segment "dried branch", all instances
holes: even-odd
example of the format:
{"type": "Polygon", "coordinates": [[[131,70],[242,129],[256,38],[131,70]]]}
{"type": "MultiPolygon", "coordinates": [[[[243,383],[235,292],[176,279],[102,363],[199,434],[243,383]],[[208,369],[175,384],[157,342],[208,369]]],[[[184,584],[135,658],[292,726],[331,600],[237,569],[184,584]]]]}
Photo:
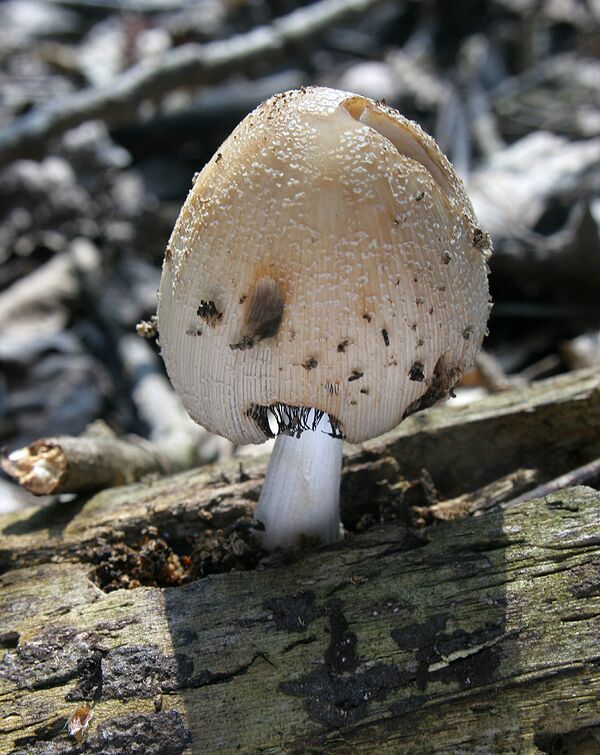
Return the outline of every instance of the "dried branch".
{"type": "Polygon", "coordinates": [[[59,311],[64,304],[78,295],[80,291],[80,276],[93,273],[100,267],[100,253],[89,241],[80,238],[73,241],[68,251],[57,254],[43,265],[30,274],[14,283],[0,294],[0,334],[11,333],[16,323],[22,324],[27,321],[38,322],[47,320],[50,312],[59,311]]]}
{"type": "Polygon", "coordinates": [[[299,9],[274,21],[271,25],[256,28],[249,32],[203,45],[191,43],[172,49],[157,63],[143,62],[127,70],[102,87],[85,89],[38,108],[17,119],[0,134],[0,167],[16,158],[36,156],[44,149],[48,139],[61,134],[87,120],[102,119],[109,124],[132,116],[140,103],[149,98],[159,97],[182,86],[189,87],[221,80],[233,72],[246,69],[255,62],[280,57],[291,48],[305,44],[332,26],[354,16],[363,14],[375,7],[382,0],[322,0],[310,6],[299,9]]]}
{"type": "Polygon", "coordinates": [[[450,521],[464,518],[475,513],[487,510],[507,499],[511,495],[530,486],[536,480],[537,474],[535,470],[529,469],[518,469],[498,479],[476,491],[426,506],[413,506],[412,511],[415,518],[414,525],[421,526],[434,520],[443,521],[450,521]]]}
{"type": "Polygon", "coordinates": [[[177,468],[160,448],[139,437],[119,438],[102,423],[96,423],[81,437],[64,436],[42,439],[0,458],[2,469],[26,489],[37,495],[82,492],[131,483],[153,473],[167,473],[177,468]]]}
{"type": "Polygon", "coordinates": [[[550,494],[575,485],[579,485],[600,478],[600,458],[599,458],[551,480],[519,496],[504,503],[502,507],[511,507],[535,498],[541,498],[550,494]]]}

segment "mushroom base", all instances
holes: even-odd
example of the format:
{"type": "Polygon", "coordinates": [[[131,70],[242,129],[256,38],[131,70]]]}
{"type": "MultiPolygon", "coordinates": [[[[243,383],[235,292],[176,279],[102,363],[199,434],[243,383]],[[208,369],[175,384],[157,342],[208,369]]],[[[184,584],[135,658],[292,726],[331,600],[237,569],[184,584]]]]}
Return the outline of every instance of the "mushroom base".
{"type": "Polygon", "coordinates": [[[264,529],[257,530],[257,538],[265,549],[293,547],[307,542],[330,543],[338,541],[342,536],[339,512],[339,499],[342,456],[342,440],[331,437],[332,429],[328,415],[316,416],[315,430],[306,429],[297,437],[279,433],[276,440],[257,507],[255,517],[264,529]]]}

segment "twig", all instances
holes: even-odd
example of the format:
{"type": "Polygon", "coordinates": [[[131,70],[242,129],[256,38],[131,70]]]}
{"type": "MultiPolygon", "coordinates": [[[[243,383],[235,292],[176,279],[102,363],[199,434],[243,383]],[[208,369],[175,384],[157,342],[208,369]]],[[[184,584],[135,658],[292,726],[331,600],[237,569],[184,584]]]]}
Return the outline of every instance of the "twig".
{"type": "Polygon", "coordinates": [[[490,353],[486,351],[480,351],[476,358],[475,364],[479,371],[483,383],[488,390],[493,393],[505,391],[511,388],[525,386],[525,381],[517,377],[507,375],[498,360],[490,353]]]}
{"type": "Polygon", "coordinates": [[[119,349],[124,366],[133,384],[133,398],[140,415],[150,427],[151,441],[136,436],[118,437],[102,422],[96,422],[80,437],[65,436],[44,438],[0,458],[0,466],[24,488],[37,495],[86,492],[135,482],[151,474],[166,474],[185,470],[217,458],[227,441],[209,433],[191,420],[158,365],[158,361],[149,346],[134,336],[122,338],[119,349]]]}
{"type": "Polygon", "coordinates": [[[533,483],[537,475],[536,470],[528,469],[519,469],[498,479],[476,491],[427,506],[413,506],[412,511],[415,516],[415,525],[420,526],[431,520],[448,521],[461,519],[478,512],[486,510],[498,504],[515,492],[523,489],[533,483]]]}
{"type": "Polygon", "coordinates": [[[143,62],[132,67],[110,81],[106,86],[85,89],[38,108],[18,118],[0,134],[0,167],[18,157],[35,156],[45,146],[48,139],[91,119],[102,119],[109,123],[131,116],[142,101],[161,96],[180,87],[188,87],[221,80],[234,71],[243,70],[258,61],[279,57],[292,47],[301,46],[330,27],[352,16],[365,14],[382,0],[320,0],[320,2],[297,10],[272,22],[270,26],[263,26],[225,40],[208,43],[204,45],[191,43],[169,50],[158,63],[143,62]]]}
{"type": "Polygon", "coordinates": [[[15,323],[21,323],[25,320],[43,321],[48,318],[48,313],[57,310],[64,304],[78,295],[80,290],[79,275],[93,273],[100,266],[100,256],[98,251],[89,241],[82,239],[74,239],[69,250],[58,254],[36,270],[15,283],[0,294],[0,332],[10,332],[15,323]]]}
{"type": "Polygon", "coordinates": [[[3,470],[17,481],[24,488],[37,495],[47,495],[90,491],[134,482],[151,473],[166,473],[174,470],[170,461],[158,448],[141,438],[119,438],[102,423],[93,425],[87,433],[80,437],[65,436],[41,439],[0,459],[3,470]]]}
{"type": "Polygon", "coordinates": [[[540,498],[570,486],[577,485],[600,477],[600,458],[599,458],[538,486],[535,488],[521,495],[502,504],[502,506],[507,508],[517,505],[534,498],[540,498]]]}

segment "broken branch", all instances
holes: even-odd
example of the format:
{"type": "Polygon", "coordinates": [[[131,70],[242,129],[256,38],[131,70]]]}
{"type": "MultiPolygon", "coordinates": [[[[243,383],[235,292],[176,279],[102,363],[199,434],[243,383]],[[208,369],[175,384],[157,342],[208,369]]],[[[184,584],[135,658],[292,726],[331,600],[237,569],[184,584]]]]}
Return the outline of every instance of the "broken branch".
{"type": "Polygon", "coordinates": [[[85,89],[38,108],[18,118],[0,134],[0,167],[19,157],[34,157],[45,148],[48,139],[57,136],[87,120],[103,119],[108,125],[132,116],[140,103],[149,98],[159,97],[182,86],[189,87],[221,80],[234,71],[243,71],[256,62],[281,56],[292,47],[303,45],[332,26],[354,16],[364,14],[378,4],[381,0],[323,0],[312,5],[292,12],[274,21],[271,25],[256,28],[248,32],[203,45],[191,43],[169,50],[158,63],[140,63],[118,75],[105,86],[85,89]]]}

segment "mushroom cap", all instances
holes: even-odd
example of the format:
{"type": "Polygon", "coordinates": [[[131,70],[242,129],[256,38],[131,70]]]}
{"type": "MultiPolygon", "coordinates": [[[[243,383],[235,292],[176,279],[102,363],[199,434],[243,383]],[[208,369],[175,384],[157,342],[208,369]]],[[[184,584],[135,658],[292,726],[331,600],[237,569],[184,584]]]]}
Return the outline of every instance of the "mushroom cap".
{"type": "Polygon", "coordinates": [[[268,406],[285,432],[301,430],[309,407],[328,413],[335,431],[352,443],[389,431],[410,413],[443,399],[471,364],[483,338],[489,311],[486,259],[490,251],[489,237],[479,229],[462,183],[431,137],[390,107],[356,94],[313,86],[276,95],[259,106],[242,121],[194,181],[167,246],[159,294],[158,327],[163,356],[171,380],[191,416],[208,429],[238,443],[260,443],[270,436],[268,406]]]}

